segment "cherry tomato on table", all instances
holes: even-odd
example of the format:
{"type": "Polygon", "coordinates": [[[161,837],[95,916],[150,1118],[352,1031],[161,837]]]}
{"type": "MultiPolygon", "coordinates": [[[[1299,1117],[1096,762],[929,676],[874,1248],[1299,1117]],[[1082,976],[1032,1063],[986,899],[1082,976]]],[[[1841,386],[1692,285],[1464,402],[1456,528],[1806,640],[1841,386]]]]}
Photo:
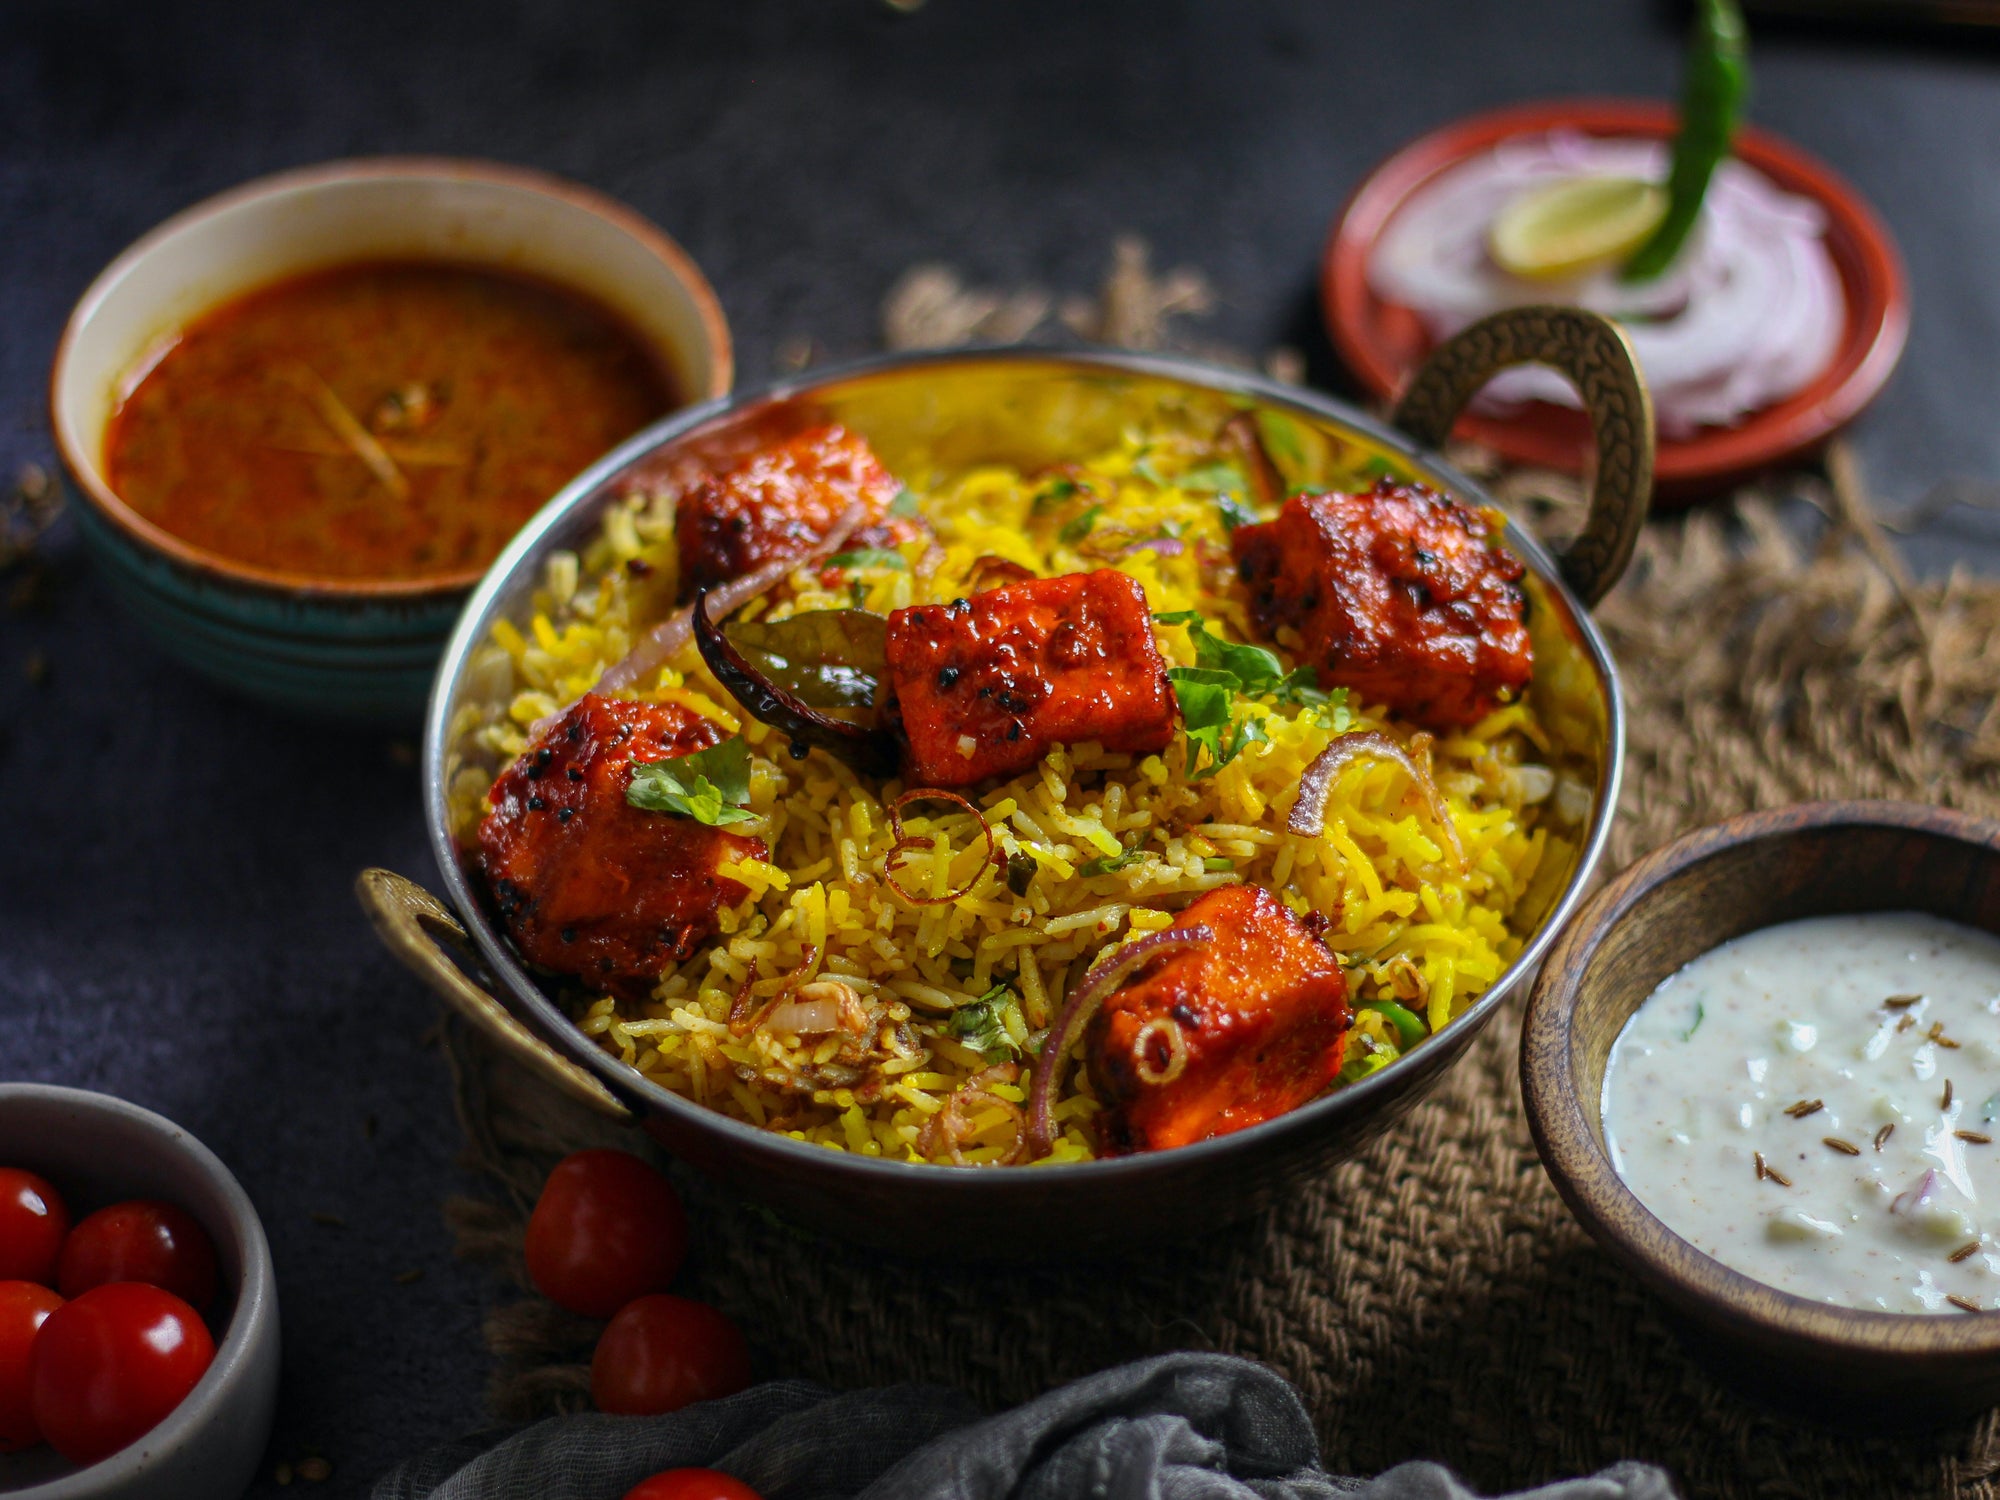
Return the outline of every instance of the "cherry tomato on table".
{"type": "Polygon", "coordinates": [[[32,1415],[29,1384],[30,1354],[39,1330],[47,1316],[63,1304],[63,1298],[45,1286],[22,1280],[0,1281],[0,1453],[14,1452],[40,1443],[43,1437],[32,1415]]]}
{"type": "Polygon", "coordinates": [[[636,1156],[619,1150],[601,1149],[574,1153],[553,1168],[530,1218],[524,1245],[527,1269],[538,1291],[560,1306],[584,1316],[608,1317],[636,1298],[666,1289],[679,1269],[686,1251],[687,1221],[677,1193],[663,1175],[636,1156]]]}
{"type": "Polygon", "coordinates": [[[21,1169],[0,1167],[0,1280],[23,1280],[53,1286],[58,1253],[70,1226],[70,1216],[64,1201],[51,1184],[36,1174],[21,1169]]]}
{"type": "Polygon", "coordinates": [[[67,1298],[75,1298],[95,1287],[114,1282],[143,1282],[170,1292],[203,1313],[213,1301],[217,1286],[217,1256],[208,1234],[191,1214],[171,1203],[135,1199],[98,1210],[78,1223],[63,1244],[57,1266],[56,1288],[67,1298]]]}
{"type": "Polygon", "coordinates": [[[601,1412],[626,1415],[652,1415],[672,1412],[695,1402],[733,1395],[748,1386],[751,1376],[749,1352],[742,1334],[725,1315],[705,1304],[669,1294],[655,1294],[635,1299],[612,1318],[597,1343],[591,1366],[591,1399],[601,1412]]]}
{"type": "Polygon", "coordinates": [[[651,1476],[629,1491],[622,1500],[762,1500],[755,1490],[732,1476],[708,1468],[679,1468],[651,1476]]]}
{"type": "Polygon", "coordinates": [[[31,1411],[45,1439],[65,1457],[78,1464],[91,1464],[138,1439],[165,1418],[194,1388],[214,1357],[214,1342],[199,1315],[183,1300],[148,1283],[120,1282],[95,1287],[52,1311],[36,1337],[30,1360],[31,1411]]]}

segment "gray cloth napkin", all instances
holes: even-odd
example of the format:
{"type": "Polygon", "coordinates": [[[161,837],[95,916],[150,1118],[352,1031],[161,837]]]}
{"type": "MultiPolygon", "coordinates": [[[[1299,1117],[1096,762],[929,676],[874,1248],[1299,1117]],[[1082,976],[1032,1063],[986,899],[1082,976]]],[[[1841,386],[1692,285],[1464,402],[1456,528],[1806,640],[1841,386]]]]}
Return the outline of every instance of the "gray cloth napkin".
{"type": "MultiPolygon", "coordinates": [[[[642,1418],[584,1415],[549,1419],[497,1440],[473,1438],[407,1462],[378,1482],[372,1500],[618,1500],[632,1484],[663,1469],[696,1464],[742,1478],[768,1500],[1314,1500],[1337,1496],[1376,1500],[1475,1500],[1472,1492],[1438,1464],[1412,1461],[1369,1480],[1329,1476],[1320,1467],[1316,1437],[1300,1397],[1280,1376],[1253,1362],[1216,1354],[1176,1353],[1128,1364],[1073,1383],[1000,1415],[984,1418],[964,1396],[941,1387],[911,1385],[837,1395],[804,1381],[775,1382],[664,1417],[642,1418]]],[[[1557,1482],[1510,1500],[1675,1500],[1675,1490],[1661,1470],[1628,1461],[1593,1477],[1557,1482]]]]}

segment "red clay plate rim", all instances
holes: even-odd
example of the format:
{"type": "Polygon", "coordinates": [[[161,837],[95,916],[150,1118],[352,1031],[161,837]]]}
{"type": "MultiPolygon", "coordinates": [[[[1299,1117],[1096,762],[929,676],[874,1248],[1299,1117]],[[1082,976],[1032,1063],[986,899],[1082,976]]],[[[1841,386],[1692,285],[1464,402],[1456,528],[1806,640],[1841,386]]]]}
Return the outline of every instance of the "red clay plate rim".
{"type": "MultiPolygon", "coordinates": [[[[1893,238],[1865,200],[1834,171],[1793,145],[1753,127],[1744,127],[1735,144],[1736,154],[1784,188],[1815,199],[1828,213],[1828,238],[1847,299],[1849,327],[1831,366],[1804,390],[1751,416],[1739,428],[1705,429],[1689,440],[1660,439],[1656,473],[1664,484],[1698,487],[1750,472],[1814,447],[1858,414],[1880,391],[1900,359],[1908,334],[1909,300],[1906,272],[1893,238]]],[[[1508,137],[1568,126],[1596,135],[1672,136],[1678,118],[1671,106],[1653,101],[1584,98],[1534,102],[1466,117],[1424,135],[1388,157],[1363,180],[1336,219],[1322,254],[1320,283],[1324,324],[1343,359],[1369,390],[1382,399],[1394,396],[1408,374],[1378,338],[1375,325],[1386,307],[1367,286],[1366,257],[1389,220],[1412,193],[1446,169],[1508,137]]],[[[1459,430],[1514,460],[1574,469],[1572,444],[1536,420],[1558,409],[1531,405],[1527,422],[1470,415],[1459,430]]]]}
{"type": "Polygon", "coordinates": [[[474,158],[395,155],[342,159],[273,173],[231,187],[178,211],[130,244],[99,273],[69,313],[48,377],[50,423],[56,446],[84,502],[129,543],[207,581],[251,593],[278,594],[328,602],[427,602],[464,594],[485,574],[486,566],[406,578],[335,577],[264,568],[188,542],[142,516],[96,476],[95,465],[80,464],[75,438],[60,417],[57,394],[73,341],[87,316],[123,275],[166,240],[190,226],[249,200],[354,180],[434,179],[494,183],[565,202],[614,225],[648,250],[688,291],[712,354],[709,389],[693,394],[682,410],[728,394],[734,380],[734,350],[725,314],[700,265],[666,232],[629,205],[597,189],[537,169],[474,158]]]}

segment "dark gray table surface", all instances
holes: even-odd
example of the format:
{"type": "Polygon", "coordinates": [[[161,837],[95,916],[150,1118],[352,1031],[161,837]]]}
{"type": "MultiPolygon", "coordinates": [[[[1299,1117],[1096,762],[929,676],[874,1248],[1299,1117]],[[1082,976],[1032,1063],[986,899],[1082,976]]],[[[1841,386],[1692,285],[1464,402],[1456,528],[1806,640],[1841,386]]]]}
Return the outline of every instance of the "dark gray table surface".
{"type": "MultiPolygon", "coordinates": [[[[764,379],[784,343],[808,335],[835,357],[873,347],[880,296],[910,261],[946,258],[978,280],[1091,290],[1119,232],[1146,235],[1159,263],[1199,265],[1221,295],[1204,333],[1248,347],[1302,346],[1316,381],[1341,383],[1318,327],[1312,273],[1329,218],[1368,166],[1411,136],[1466,111],[1554,93],[1664,94],[1675,87],[1680,13],[1634,0],[1426,0],[1308,4],[936,0],[906,16],[875,0],[774,4],[430,3],[182,5],[11,0],[0,8],[0,474],[51,456],[43,406],[46,365],[67,308],[111,255],[161,217],[208,193],[270,170],[342,155],[421,150],[525,161],[623,196],[674,233],[707,269],[733,321],[743,381],[764,379]]],[[[481,1312],[495,1289],[451,1258],[439,1202],[463,1186],[441,1060],[419,1044],[433,1008],[372,944],[348,890],[363,864],[428,871],[413,772],[389,736],[340,734],[274,718],[179,671],[108,605],[65,523],[50,540],[56,587],[42,609],[0,614],[0,1075],[104,1088],[165,1112],[212,1145],[238,1173],[267,1220],[287,1322],[285,1390],[272,1461],[321,1451],[348,1492],[406,1452],[481,1424],[481,1312]]],[[[1754,117],[1835,164],[1877,204],[1908,255],[1917,309],[1908,359],[1857,433],[1871,479],[1898,506],[1950,485],[1986,499],[2000,471],[2000,52],[1990,42],[1761,29],[1754,117]]],[[[2000,560],[2000,526],[1962,506],[1927,524],[1912,541],[1923,566],[2000,560]]]]}

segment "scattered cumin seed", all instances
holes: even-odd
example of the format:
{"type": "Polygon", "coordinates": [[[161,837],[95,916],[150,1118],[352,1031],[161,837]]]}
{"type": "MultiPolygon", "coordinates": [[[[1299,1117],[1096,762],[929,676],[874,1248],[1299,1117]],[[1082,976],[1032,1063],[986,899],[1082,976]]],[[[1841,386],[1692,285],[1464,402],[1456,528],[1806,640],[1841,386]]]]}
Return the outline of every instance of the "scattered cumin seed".
{"type": "Polygon", "coordinates": [[[308,1215],[310,1221],[320,1226],[342,1228],[346,1227],[346,1221],[340,1215],[330,1212],[319,1210],[311,1210],[308,1215]]]}
{"type": "Polygon", "coordinates": [[[420,1268],[414,1268],[398,1274],[395,1278],[396,1283],[400,1285],[411,1285],[423,1279],[424,1271],[420,1268]]]}
{"type": "Polygon", "coordinates": [[[1762,1182],[1769,1174],[1769,1170],[1762,1152],[1753,1152],[1756,1179],[1762,1182]]]}
{"type": "Polygon", "coordinates": [[[1980,1248],[1980,1242],[1976,1240],[1963,1245],[1952,1253],[1947,1259],[1952,1263],[1959,1263],[1976,1253],[1980,1248]]]}
{"type": "Polygon", "coordinates": [[[1783,1187],[1789,1188],[1793,1185],[1791,1179],[1775,1168],[1767,1165],[1765,1169],[1766,1175],[1773,1181],[1783,1187]]]}
{"type": "Polygon", "coordinates": [[[1885,1007],[1894,1010],[1904,1010],[1917,1003],[1924,997],[1914,994],[1903,994],[1889,997],[1882,1002],[1885,1007]]]}
{"type": "Polygon", "coordinates": [[[1829,1136],[1823,1138],[1823,1144],[1845,1155],[1856,1156],[1862,1154],[1859,1148],[1841,1138],[1829,1136]]]}
{"type": "Polygon", "coordinates": [[[1879,1153],[1892,1134],[1895,1127],[1893,1123],[1884,1125],[1876,1134],[1873,1140],[1873,1149],[1879,1153]]]}
{"type": "Polygon", "coordinates": [[[1807,1100],[1801,1099],[1785,1109],[1784,1113],[1791,1118],[1803,1118],[1824,1109],[1823,1100],[1817,1099],[1807,1100]]]}
{"type": "Polygon", "coordinates": [[[1946,1302],[1966,1312],[1976,1313],[1984,1311],[1977,1303],[1955,1294],[1947,1295],[1946,1302]]]}
{"type": "Polygon", "coordinates": [[[1944,1027],[1942,1021],[1933,1021],[1927,1033],[1927,1039],[1941,1047],[1949,1049],[1957,1049],[1960,1044],[1944,1035],[1944,1027]]]}
{"type": "Polygon", "coordinates": [[[1909,1029],[1915,1024],[1913,1018],[1906,1014],[1899,1020],[1896,1030],[1898,1034],[1909,1029]]]}
{"type": "Polygon", "coordinates": [[[299,1461],[296,1471],[301,1479],[314,1483],[321,1482],[331,1477],[332,1471],[332,1464],[325,1457],[312,1456],[299,1461]]]}
{"type": "Polygon", "coordinates": [[[1984,1133],[1966,1130],[1957,1130],[1953,1132],[1955,1137],[1968,1143],[1983,1145],[1992,1143],[1992,1137],[1984,1133]]]}
{"type": "Polygon", "coordinates": [[[1952,1080],[1946,1079],[1944,1087],[1940,1108],[1948,1110],[1951,1106],[1954,1095],[1952,1080]]]}

